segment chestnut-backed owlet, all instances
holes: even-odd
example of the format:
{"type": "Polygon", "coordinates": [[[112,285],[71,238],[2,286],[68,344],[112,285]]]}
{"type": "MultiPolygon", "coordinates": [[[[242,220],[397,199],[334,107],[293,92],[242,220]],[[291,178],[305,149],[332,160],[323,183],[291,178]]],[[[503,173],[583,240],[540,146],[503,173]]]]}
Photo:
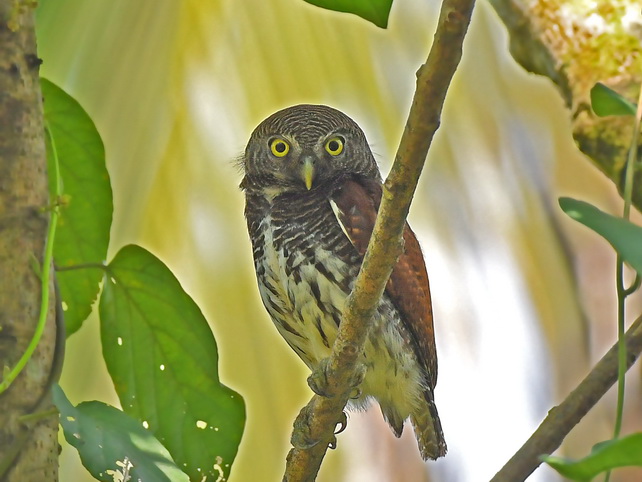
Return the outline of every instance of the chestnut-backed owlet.
{"type": "MultiPolygon", "coordinates": [[[[310,369],[314,369],[331,353],[346,300],[352,289],[371,235],[382,195],[381,176],[364,134],[353,120],[341,112],[323,105],[297,105],[277,112],[261,122],[252,134],[242,160],[245,175],[241,184],[246,200],[245,214],[252,245],[255,269],[262,301],[280,334],[310,369]]],[[[377,307],[361,360],[365,375],[356,392],[358,396],[350,402],[352,407],[365,408],[372,399],[377,401],[386,420],[397,437],[401,436],[405,420],[410,418],[423,459],[435,459],[446,454],[446,446],[434,398],[434,390],[437,378],[437,361],[428,278],[421,250],[414,234],[406,223],[404,234],[404,250],[397,262],[377,307]]]]}

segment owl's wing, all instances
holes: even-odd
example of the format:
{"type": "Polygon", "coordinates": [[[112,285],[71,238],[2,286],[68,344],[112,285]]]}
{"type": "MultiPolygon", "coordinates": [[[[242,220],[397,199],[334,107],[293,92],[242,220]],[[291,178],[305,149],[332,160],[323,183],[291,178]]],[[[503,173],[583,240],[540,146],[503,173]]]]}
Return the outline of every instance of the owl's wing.
{"type": "MultiPolygon", "coordinates": [[[[406,222],[403,235],[404,241],[404,249],[393,270],[385,291],[395,306],[401,313],[402,319],[415,342],[417,356],[426,370],[429,384],[434,388],[437,378],[437,362],[431,302],[428,277],[421,249],[414,233],[406,222]]],[[[355,180],[351,179],[343,183],[334,193],[331,198],[335,212],[343,230],[360,254],[364,255],[373,230],[382,195],[382,186],[378,181],[365,179],[355,180]]]]}

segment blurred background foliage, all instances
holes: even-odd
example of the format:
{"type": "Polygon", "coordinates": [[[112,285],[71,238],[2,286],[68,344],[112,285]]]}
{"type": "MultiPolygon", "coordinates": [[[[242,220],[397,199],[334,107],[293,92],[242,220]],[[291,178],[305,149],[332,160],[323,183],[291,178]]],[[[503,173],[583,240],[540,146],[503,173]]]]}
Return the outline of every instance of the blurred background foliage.
{"type": "MultiPolygon", "coordinates": [[[[363,127],[385,173],[391,164],[414,90],[414,73],[428,54],[439,3],[397,0],[386,31],[353,16],[325,11],[298,0],[201,1],[41,0],[37,20],[42,72],[76,98],[91,115],[103,137],[114,190],[115,213],[110,255],[126,243],[138,242],[165,261],[207,315],[219,345],[221,381],[245,396],[248,416],[246,431],[232,472],[231,481],[281,480],[293,417],[309,398],[305,368],[277,333],[260,303],[256,288],[236,163],[254,126],[275,110],[297,103],[325,103],[345,111],[363,127]]],[[[545,79],[526,74],[508,55],[505,29],[487,4],[477,4],[461,67],[449,92],[442,121],[409,218],[424,248],[431,279],[441,374],[436,395],[450,451],[445,459],[424,466],[410,432],[397,442],[376,410],[352,415],[337,450],[328,454],[319,481],[475,481],[488,479],[527,438],[551,406],[561,399],[615,340],[614,255],[605,242],[562,215],[556,198],[564,194],[587,200],[615,214],[622,206],[614,187],[584,159],[572,143],[567,112],[553,86],[545,79]]],[[[91,319],[70,338],[62,384],[73,403],[92,398],[117,403],[100,355],[97,324],[91,319]]],[[[581,456],[612,432],[614,394],[609,394],[570,436],[562,450],[566,455],[581,456]]],[[[88,481],[73,448],[63,447],[60,480],[88,481]]],[[[630,378],[625,427],[640,426],[638,372],[630,378]]],[[[558,480],[551,469],[542,466],[529,480],[558,480]]],[[[611,480],[639,480],[640,471],[618,471],[611,480]]]]}

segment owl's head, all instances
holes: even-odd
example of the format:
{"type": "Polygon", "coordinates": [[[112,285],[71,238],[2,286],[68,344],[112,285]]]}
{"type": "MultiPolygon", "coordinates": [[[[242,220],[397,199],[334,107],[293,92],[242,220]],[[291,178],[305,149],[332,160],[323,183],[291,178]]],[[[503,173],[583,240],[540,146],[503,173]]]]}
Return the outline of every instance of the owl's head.
{"type": "Polygon", "coordinates": [[[243,166],[245,175],[241,188],[258,188],[273,195],[309,191],[345,176],[355,174],[374,179],[379,179],[380,175],[375,161],[363,132],[353,120],[338,110],[322,105],[304,105],[290,107],[274,113],[258,125],[252,134],[243,157],[243,166]]]}

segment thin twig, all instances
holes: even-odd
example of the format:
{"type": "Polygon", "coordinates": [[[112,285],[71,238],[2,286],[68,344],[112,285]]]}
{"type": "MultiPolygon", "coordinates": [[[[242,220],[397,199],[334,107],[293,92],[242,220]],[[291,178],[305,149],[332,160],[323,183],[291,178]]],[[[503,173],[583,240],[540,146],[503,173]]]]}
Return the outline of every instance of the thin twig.
{"type": "Polygon", "coordinates": [[[347,301],[338,335],[328,365],[328,389],[333,396],[327,397],[314,396],[298,417],[294,427],[293,438],[319,441],[314,446],[305,448],[293,448],[288,455],[284,480],[289,482],[310,481],[314,480],[329,444],[333,439],[335,426],[340,420],[351,390],[350,382],[354,377],[356,364],[366,339],[369,323],[399,253],[401,236],[405,221],[428,150],[440,122],[441,113],[447,90],[461,58],[463,41],[472,15],[474,0],[443,0],[434,40],[427,61],[418,71],[416,91],[407,122],[393,166],[384,186],[382,203],[372,237],[353,291],[347,301]]]}
{"type": "MultiPolygon", "coordinates": [[[[540,456],[552,454],[561,444],[563,440],[571,430],[605,394],[617,380],[618,368],[618,346],[616,343],[595,366],[582,382],[567,397],[560,405],[551,409],[545,419],[527,441],[491,480],[491,482],[524,481],[541,463],[540,456]]],[[[642,315],[631,326],[627,332],[625,338],[627,353],[627,369],[631,367],[642,351],[642,315]]]]}

